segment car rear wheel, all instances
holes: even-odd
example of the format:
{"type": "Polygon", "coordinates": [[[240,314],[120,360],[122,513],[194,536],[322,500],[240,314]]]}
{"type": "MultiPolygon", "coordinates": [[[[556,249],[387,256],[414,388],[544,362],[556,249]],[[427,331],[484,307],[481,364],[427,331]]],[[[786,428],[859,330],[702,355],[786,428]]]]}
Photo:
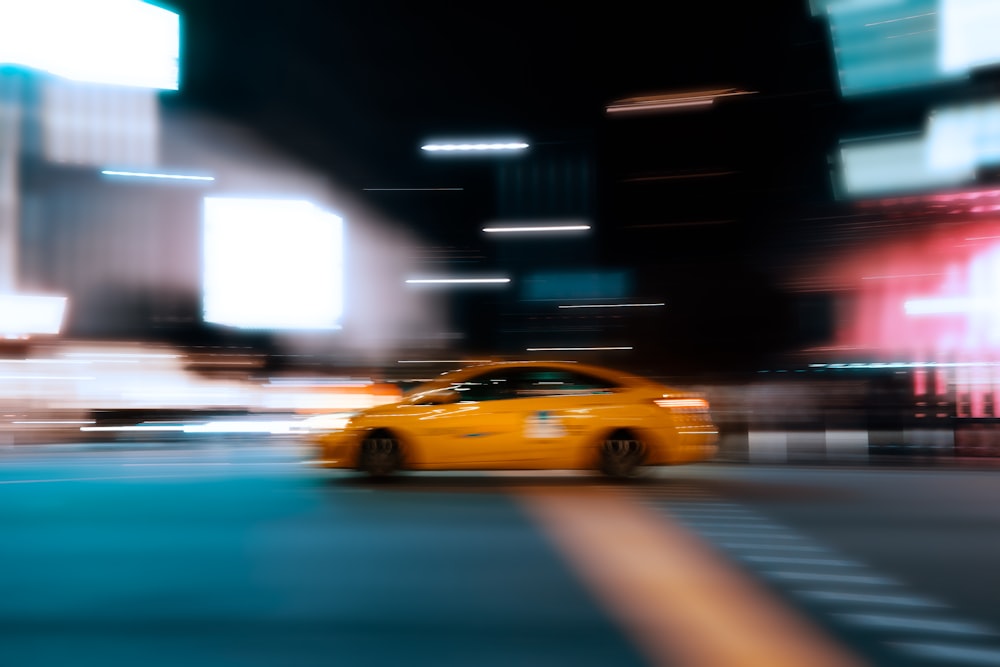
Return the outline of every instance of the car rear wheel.
{"type": "Polygon", "coordinates": [[[644,443],[629,431],[620,430],[610,434],[601,443],[599,464],[601,472],[611,477],[618,478],[628,478],[636,475],[645,458],[645,448],[644,443]]]}
{"type": "Polygon", "coordinates": [[[400,441],[391,433],[387,431],[376,431],[369,434],[361,441],[358,464],[359,469],[373,477],[383,477],[391,475],[399,470],[402,465],[402,449],[400,441]]]}

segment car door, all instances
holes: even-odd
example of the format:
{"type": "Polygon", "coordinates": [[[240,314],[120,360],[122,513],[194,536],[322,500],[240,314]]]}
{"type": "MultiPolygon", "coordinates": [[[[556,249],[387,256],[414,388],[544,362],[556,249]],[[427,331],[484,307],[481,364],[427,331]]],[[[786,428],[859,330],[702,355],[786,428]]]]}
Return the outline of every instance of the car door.
{"type": "Polygon", "coordinates": [[[521,456],[526,468],[576,468],[589,463],[583,448],[590,444],[590,437],[606,409],[615,403],[618,385],[611,381],[567,369],[538,367],[524,370],[518,380],[518,398],[511,402],[517,405],[521,421],[521,456]]]}
{"type": "Polygon", "coordinates": [[[581,458],[574,455],[574,443],[579,440],[580,418],[576,413],[587,410],[576,397],[540,396],[517,396],[486,402],[464,402],[459,404],[447,415],[438,420],[439,425],[447,425],[448,432],[442,438],[439,445],[442,451],[447,451],[448,460],[483,469],[525,468],[536,469],[573,467],[581,458]]]}
{"type": "Polygon", "coordinates": [[[488,371],[455,384],[450,390],[454,392],[454,399],[448,404],[435,406],[420,417],[420,429],[425,468],[473,469],[516,467],[523,465],[523,455],[519,450],[522,423],[513,378],[516,369],[500,369],[488,371]]]}
{"type": "Polygon", "coordinates": [[[530,469],[573,468],[587,464],[582,449],[601,414],[615,398],[616,384],[608,380],[561,368],[537,367],[516,367],[485,372],[453,386],[458,399],[446,406],[439,406],[421,417],[427,467],[492,469],[515,468],[530,469]]]}

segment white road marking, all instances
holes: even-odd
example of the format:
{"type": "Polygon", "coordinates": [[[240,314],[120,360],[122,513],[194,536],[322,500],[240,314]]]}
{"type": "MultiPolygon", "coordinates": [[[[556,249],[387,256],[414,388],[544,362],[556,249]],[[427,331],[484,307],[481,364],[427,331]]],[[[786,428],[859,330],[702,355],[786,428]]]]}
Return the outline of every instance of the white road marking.
{"type": "MultiPolygon", "coordinates": [[[[935,633],[976,638],[1000,634],[984,624],[949,618],[924,618],[869,612],[864,610],[880,607],[898,611],[905,609],[949,609],[950,605],[931,599],[907,594],[901,583],[891,578],[874,574],[841,574],[818,571],[757,570],[763,578],[788,582],[816,582],[830,585],[833,590],[791,589],[789,593],[804,600],[840,604],[844,612],[825,613],[832,619],[877,632],[883,632],[882,642],[898,651],[952,665],[1000,666],[1000,649],[993,646],[950,645],[927,642],[907,642],[889,641],[891,632],[935,633]],[[839,589],[854,586],[898,586],[902,592],[893,595],[839,589]]],[[[705,538],[712,538],[717,547],[728,551],[731,557],[751,567],[781,564],[796,566],[825,568],[836,567],[865,568],[865,564],[847,559],[797,556],[803,552],[837,556],[831,549],[811,544],[793,542],[805,539],[782,526],[754,516],[740,505],[730,505],[731,509],[709,507],[707,502],[699,506],[687,505],[681,507],[666,505],[660,508],[705,538]],[[722,530],[731,526],[734,531],[722,530]]]]}
{"type": "Polygon", "coordinates": [[[715,517],[729,519],[739,517],[751,517],[760,520],[745,509],[733,508],[687,507],[669,507],[670,513],[680,516],[715,517]]]}
{"type": "Polygon", "coordinates": [[[688,667],[717,667],[730,665],[836,667],[860,667],[861,661],[782,603],[716,553],[694,533],[659,512],[649,510],[625,494],[611,492],[535,490],[519,489],[525,504],[585,582],[621,621],[653,665],[684,665],[688,667]]]}
{"type": "Polygon", "coordinates": [[[775,545],[771,543],[756,543],[742,542],[738,543],[730,542],[722,542],[717,545],[728,550],[757,550],[780,551],[805,552],[830,553],[826,547],[814,545],[786,545],[788,544],[775,545]]]}
{"type": "Polygon", "coordinates": [[[946,661],[948,665],[982,665],[993,667],[1000,664],[1000,650],[993,648],[969,647],[920,642],[894,642],[889,645],[899,650],[924,658],[937,659],[946,661]]]}
{"type": "MultiPolygon", "coordinates": [[[[781,540],[800,541],[806,539],[799,535],[781,532],[759,531],[749,532],[745,530],[697,530],[698,534],[707,537],[736,538],[756,538],[764,540],[781,540]]],[[[741,527],[746,529],[746,526],[741,527]]]]}
{"type": "Polygon", "coordinates": [[[766,577],[784,580],[811,581],[823,581],[833,583],[884,585],[895,586],[899,583],[890,578],[877,575],[849,575],[826,573],[791,571],[762,571],[761,574],[766,577]]]}
{"type": "Polygon", "coordinates": [[[700,531],[702,528],[710,530],[721,529],[740,529],[745,530],[747,529],[771,531],[785,531],[785,528],[763,519],[749,519],[737,522],[730,520],[689,519],[681,516],[675,516],[674,518],[689,527],[700,531]]]}
{"type": "Polygon", "coordinates": [[[854,568],[865,567],[860,563],[846,559],[815,558],[799,557],[747,555],[739,557],[743,560],[758,563],[795,564],[854,568]]]}
{"type": "Polygon", "coordinates": [[[672,500],[682,500],[707,501],[715,497],[711,494],[700,491],[656,491],[651,494],[655,499],[672,500]]]}
{"type": "Polygon", "coordinates": [[[794,594],[801,597],[814,600],[832,602],[845,602],[906,607],[949,607],[945,603],[930,599],[909,595],[891,595],[819,590],[795,590],[794,594]]]}
{"type": "Polygon", "coordinates": [[[742,526],[749,525],[765,527],[775,527],[782,528],[769,520],[751,515],[726,515],[699,513],[698,514],[679,511],[670,510],[670,514],[676,519],[691,524],[714,526],[742,526]]]}
{"type": "Polygon", "coordinates": [[[933,632],[974,635],[996,635],[997,633],[990,628],[981,624],[949,619],[919,618],[863,613],[838,613],[833,616],[855,625],[881,629],[906,630],[921,632],[933,632]]]}
{"type": "Polygon", "coordinates": [[[158,474],[154,475],[130,475],[108,476],[81,477],[65,478],[48,478],[13,480],[0,480],[0,485],[29,484],[52,483],[77,482],[86,481],[102,481],[132,479],[184,478],[187,475],[169,474],[158,474]]]}

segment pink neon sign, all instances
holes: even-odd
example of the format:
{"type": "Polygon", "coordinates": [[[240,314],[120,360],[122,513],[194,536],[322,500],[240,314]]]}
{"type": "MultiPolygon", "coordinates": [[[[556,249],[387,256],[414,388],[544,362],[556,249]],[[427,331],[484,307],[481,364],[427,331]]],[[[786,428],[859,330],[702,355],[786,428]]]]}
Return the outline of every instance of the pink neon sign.
{"type": "Polygon", "coordinates": [[[840,303],[837,345],[868,351],[878,357],[917,360],[975,360],[1000,359],[1000,219],[987,222],[955,226],[924,233],[918,237],[886,242],[838,263],[834,273],[838,283],[851,288],[850,295],[840,303]]]}

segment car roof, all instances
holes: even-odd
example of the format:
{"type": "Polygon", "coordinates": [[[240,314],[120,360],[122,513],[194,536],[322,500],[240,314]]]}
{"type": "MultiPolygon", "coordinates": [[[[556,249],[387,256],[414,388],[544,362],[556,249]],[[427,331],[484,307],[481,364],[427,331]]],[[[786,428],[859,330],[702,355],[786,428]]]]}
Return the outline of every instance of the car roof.
{"type": "Polygon", "coordinates": [[[653,380],[608,367],[562,360],[555,361],[535,360],[528,361],[497,361],[478,363],[446,372],[424,384],[423,387],[446,385],[454,382],[458,382],[475,375],[492,370],[500,370],[506,368],[521,368],[560,369],[592,375],[620,383],[633,386],[640,386],[656,384],[653,380]]]}

